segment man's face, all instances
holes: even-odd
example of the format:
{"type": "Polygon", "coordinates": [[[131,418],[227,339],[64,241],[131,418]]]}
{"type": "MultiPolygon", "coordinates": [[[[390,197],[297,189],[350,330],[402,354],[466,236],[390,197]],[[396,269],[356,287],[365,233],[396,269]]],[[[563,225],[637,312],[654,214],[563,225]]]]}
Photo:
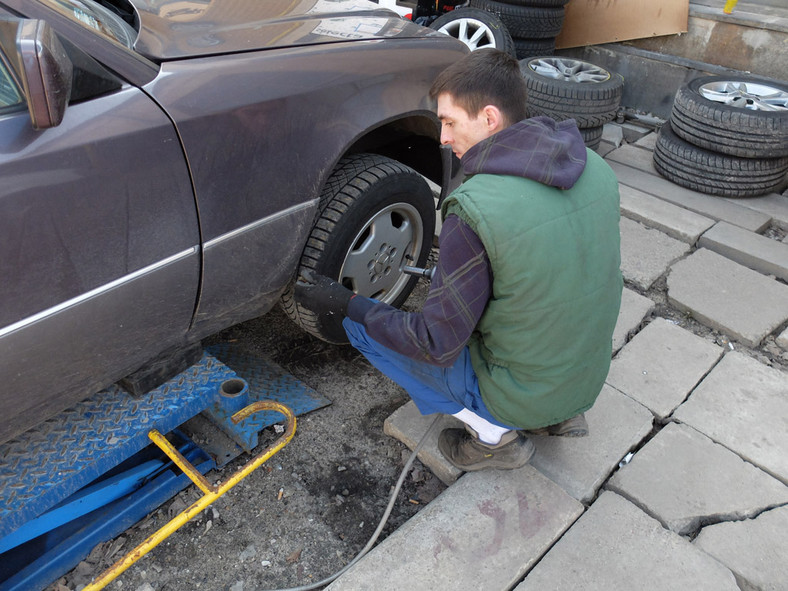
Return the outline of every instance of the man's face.
{"type": "Polygon", "coordinates": [[[465,109],[455,104],[450,94],[444,93],[437,97],[437,115],[441,122],[441,143],[450,145],[455,155],[461,159],[468,149],[480,141],[494,134],[496,130],[492,131],[483,110],[472,117],[465,109]]]}

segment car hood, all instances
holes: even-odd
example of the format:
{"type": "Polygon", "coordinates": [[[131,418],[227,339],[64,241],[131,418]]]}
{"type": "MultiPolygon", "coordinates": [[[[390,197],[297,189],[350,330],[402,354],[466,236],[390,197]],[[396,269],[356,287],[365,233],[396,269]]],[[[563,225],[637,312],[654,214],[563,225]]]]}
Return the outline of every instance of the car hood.
{"type": "Polygon", "coordinates": [[[394,37],[421,37],[431,34],[430,30],[414,24],[367,0],[131,0],[137,11],[140,21],[140,31],[134,47],[136,51],[155,61],[163,61],[198,56],[353,40],[367,40],[394,37]]]}

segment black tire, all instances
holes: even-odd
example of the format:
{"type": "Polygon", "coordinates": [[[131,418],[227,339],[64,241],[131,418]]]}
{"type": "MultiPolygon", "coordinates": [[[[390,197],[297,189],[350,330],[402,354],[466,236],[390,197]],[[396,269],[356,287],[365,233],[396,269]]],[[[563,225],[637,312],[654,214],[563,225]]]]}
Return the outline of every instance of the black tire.
{"type": "Polygon", "coordinates": [[[528,90],[528,116],[546,115],[558,120],[574,118],[580,128],[591,128],[600,126],[614,119],[620,103],[623,90],[623,78],[618,74],[584,61],[569,58],[550,56],[530,58],[521,68],[528,90]]]}
{"type": "Polygon", "coordinates": [[[596,126],[598,127],[586,128],[580,128],[579,131],[587,148],[596,149],[600,145],[603,131],[603,126],[596,126]]]}
{"type": "Polygon", "coordinates": [[[774,158],[788,155],[788,83],[767,79],[741,75],[733,77],[721,77],[709,76],[695,79],[679,88],[676,95],[671,116],[674,133],[694,145],[729,155],[752,158],[774,158]]]}
{"type": "Polygon", "coordinates": [[[689,143],[679,137],[673,132],[670,122],[666,122],[660,130],[655,147],[654,162],[656,170],[663,176],[678,185],[700,192],[726,197],[756,197],[780,189],[785,183],[788,170],[788,157],[765,159],[754,159],[725,155],[704,149],[689,143]]]}
{"type": "Polygon", "coordinates": [[[482,48],[494,48],[505,52],[514,57],[515,53],[515,47],[511,35],[498,17],[491,13],[473,8],[458,8],[439,17],[430,24],[430,28],[437,30],[460,40],[468,46],[471,51],[482,48]]]}
{"type": "Polygon", "coordinates": [[[518,6],[541,7],[563,7],[567,4],[569,0],[498,0],[502,3],[518,6]]]}
{"type": "Polygon", "coordinates": [[[513,38],[546,38],[555,37],[560,33],[563,23],[565,11],[563,7],[559,8],[517,6],[492,0],[471,0],[470,6],[495,14],[501,20],[513,38]]]}
{"type": "Polygon", "coordinates": [[[520,60],[538,56],[552,56],[555,50],[555,38],[537,39],[519,39],[514,39],[515,50],[517,59],[520,60]]]}
{"type": "MultiPolygon", "coordinates": [[[[407,166],[386,157],[368,154],[359,154],[342,159],[321,193],[320,208],[321,213],[314,226],[300,260],[299,273],[307,268],[337,280],[357,293],[397,306],[407,298],[418,279],[400,271],[405,264],[424,265],[430,252],[435,225],[435,208],[432,193],[424,178],[407,166]],[[411,256],[414,261],[405,260],[406,255],[411,256]]],[[[288,316],[308,332],[328,342],[345,343],[347,338],[339,317],[318,316],[295,302],[292,285],[282,297],[282,306],[288,316]]]]}

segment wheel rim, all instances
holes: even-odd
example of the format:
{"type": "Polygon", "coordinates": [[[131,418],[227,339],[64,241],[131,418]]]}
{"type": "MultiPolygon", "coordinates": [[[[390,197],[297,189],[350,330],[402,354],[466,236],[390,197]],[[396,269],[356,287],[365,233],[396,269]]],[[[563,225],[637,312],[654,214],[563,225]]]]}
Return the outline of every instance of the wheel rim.
{"type": "Polygon", "coordinates": [[[496,47],[494,36],[489,27],[480,21],[472,18],[459,18],[448,23],[436,30],[453,37],[461,41],[473,51],[482,47],[496,47]]]}
{"type": "Polygon", "coordinates": [[[764,84],[741,81],[722,80],[703,84],[698,91],[706,99],[733,107],[753,110],[774,111],[788,111],[788,92],[764,84]]]}
{"type": "Polygon", "coordinates": [[[580,83],[601,83],[610,79],[610,73],[606,70],[600,67],[590,63],[577,60],[562,58],[539,58],[530,61],[528,66],[536,73],[548,78],[568,81],[580,83]]]}
{"type": "Polygon", "coordinates": [[[405,257],[417,258],[422,247],[423,222],[417,209],[408,203],[396,203],[385,208],[374,215],[356,235],[344,259],[339,277],[340,283],[359,294],[388,303],[395,300],[410,278],[402,272],[402,267],[409,262],[405,257]]]}

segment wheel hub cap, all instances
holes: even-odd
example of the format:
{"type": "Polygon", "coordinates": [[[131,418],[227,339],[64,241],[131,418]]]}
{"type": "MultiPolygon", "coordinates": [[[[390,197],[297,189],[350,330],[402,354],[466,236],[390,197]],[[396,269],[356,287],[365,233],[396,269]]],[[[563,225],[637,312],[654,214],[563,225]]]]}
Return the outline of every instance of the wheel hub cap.
{"type": "Polygon", "coordinates": [[[712,82],[702,85],[699,90],[701,95],[706,99],[734,107],[753,110],[774,111],[783,111],[788,110],[788,92],[763,84],[750,83],[742,81],[732,81],[722,80],[718,82],[712,82]]]}

